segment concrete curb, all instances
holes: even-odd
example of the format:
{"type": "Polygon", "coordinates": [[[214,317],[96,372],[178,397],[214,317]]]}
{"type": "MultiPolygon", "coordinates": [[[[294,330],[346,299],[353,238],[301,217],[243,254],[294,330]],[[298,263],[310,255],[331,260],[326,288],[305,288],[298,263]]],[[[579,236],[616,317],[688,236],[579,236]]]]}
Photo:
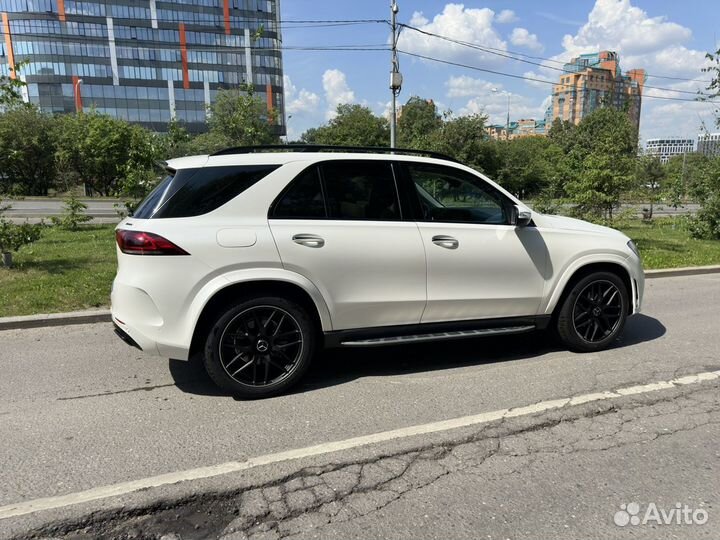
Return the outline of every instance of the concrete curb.
{"type": "Polygon", "coordinates": [[[107,322],[111,322],[111,315],[110,310],[89,310],[73,312],[10,317],[4,317],[0,318],[0,331],[14,329],[23,329],[41,327],[59,326],[107,322]]]}
{"type": "Polygon", "coordinates": [[[676,277],[709,274],[720,273],[720,265],[713,265],[711,266],[707,266],[689,267],[669,269],[647,270],[645,272],[645,278],[648,279],[666,277],[676,277]]]}
{"type": "MultiPolygon", "coordinates": [[[[110,310],[90,310],[65,313],[44,314],[14,317],[0,317],[0,331],[5,330],[57,326],[111,322],[111,315],[110,310]]],[[[687,276],[720,273],[720,264],[711,266],[691,267],[672,269],[646,270],[645,275],[646,279],[687,276]]]]}

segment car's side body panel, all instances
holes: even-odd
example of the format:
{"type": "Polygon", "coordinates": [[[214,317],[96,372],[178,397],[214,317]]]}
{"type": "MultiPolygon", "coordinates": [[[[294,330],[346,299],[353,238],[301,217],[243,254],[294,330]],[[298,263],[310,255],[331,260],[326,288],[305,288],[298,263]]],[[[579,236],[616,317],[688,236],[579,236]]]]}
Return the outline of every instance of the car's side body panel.
{"type": "Polygon", "coordinates": [[[427,306],[422,318],[422,323],[458,320],[535,315],[541,303],[546,273],[547,252],[538,232],[531,228],[522,229],[507,225],[421,222],[419,226],[427,255],[427,306]],[[449,249],[432,241],[438,236],[446,236],[457,240],[457,246],[449,249]]]}
{"type": "Polygon", "coordinates": [[[417,225],[413,222],[353,221],[331,220],[280,220],[270,219],[270,226],[281,256],[283,268],[303,276],[318,287],[331,310],[334,330],[388,325],[419,323],[426,301],[426,286],[425,253],[417,225]],[[323,247],[311,247],[297,243],[292,239],[300,235],[310,235],[324,241],[323,247]]]}
{"type": "Polygon", "coordinates": [[[299,154],[199,156],[171,161],[171,167],[204,167],[275,163],[280,167],[213,212],[188,218],[144,219],[126,218],[117,228],[151,232],[164,237],[188,252],[190,256],[143,256],[118,253],[118,273],[112,288],[112,318],[145,352],[181,359],[187,359],[195,327],[205,306],[217,294],[235,284],[274,280],[300,287],[312,300],[325,333],[356,329],[551,314],[573,274],[587,264],[612,263],[626,269],[631,279],[634,311],[639,311],[644,287],[642,267],[621,233],[582,222],[533,213],[534,226],[519,228],[507,225],[479,225],[402,221],[282,220],[268,219],[268,210],[276,198],[301,171],[318,162],[346,159],[361,160],[421,161],[451,167],[479,176],[523,208],[522,203],[489,179],[465,166],[436,159],[397,155],[317,153],[299,154]],[[291,238],[301,233],[320,235],[326,244],[320,249],[298,244],[291,238]],[[442,248],[431,240],[436,235],[455,235],[461,245],[455,250],[442,248]]]}

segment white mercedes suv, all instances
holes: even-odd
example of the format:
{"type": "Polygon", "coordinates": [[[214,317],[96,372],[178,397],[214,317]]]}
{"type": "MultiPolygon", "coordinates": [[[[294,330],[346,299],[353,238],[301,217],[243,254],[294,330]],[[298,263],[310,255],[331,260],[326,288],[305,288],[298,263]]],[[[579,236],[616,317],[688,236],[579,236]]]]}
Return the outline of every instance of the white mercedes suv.
{"type": "Polygon", "coordinates": [[[212,380],[235,395],[247,398],[270,396],[286,390],[302,377],[319,347],[366,347],[525,332],[552,327],[570,350],[595,351],[609,346],[623,329],[627,316],[640,311],[644,285],[643,269],[635,245],[621,232],[578,220],[535,213],[490,179],[450,158],[429,152],[341,147],[285,146],[228,149],[215,154],[174,159],[167,163],[168,176],[116,230],[118,269],[112,292],[112,315],[119,337],[148,353],[183,360],[199,353],[212,380]]]}

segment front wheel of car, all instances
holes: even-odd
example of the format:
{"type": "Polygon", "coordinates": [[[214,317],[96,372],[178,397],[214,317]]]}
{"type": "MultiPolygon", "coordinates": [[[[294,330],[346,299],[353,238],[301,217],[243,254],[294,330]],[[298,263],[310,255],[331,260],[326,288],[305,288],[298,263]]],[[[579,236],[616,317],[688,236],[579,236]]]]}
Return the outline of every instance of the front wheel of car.
{"type": "Polygon", "coordinates": [[[206,340],[204,360],[206,370],[215,383],[238,397],[250,399],[270,397],[286,391],[300,379],[309,367],[315,349],[316,335],[313,323],[305,309],[296,303],[277,297],[262,297],[248,300],[228,309],[221,314],[211,329],[206,340]]]}
{"type": "Polygon", "coordinates": [[[597,272],[580,279],[572,288],[562,304],[557,319],[557,331],[562,341],[572,350],[580,352],[590,352],[605,349],[619,336],[623,329],[627,318],[629,297],[627,289],[622,279],[615,274],[607,272],[597,272]]]}

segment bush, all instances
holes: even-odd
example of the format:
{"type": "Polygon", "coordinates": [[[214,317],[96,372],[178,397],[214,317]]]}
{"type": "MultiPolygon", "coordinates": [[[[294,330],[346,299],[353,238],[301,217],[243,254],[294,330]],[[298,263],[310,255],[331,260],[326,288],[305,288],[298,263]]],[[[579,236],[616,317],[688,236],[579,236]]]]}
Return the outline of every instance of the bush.
{"type": "Polygon", "coordinates": [[[22,246],[30,244],[36,241],[40,238],[44,226],[42,223],[34,225],[26,222],[19,225],[12,222],[4,218],[0,218],[0,254],[2,254],[3,262],[6,267],[12,267],[12,252],[18,251],[22,246]]]}
{"type": "Polygon", "coordinates": [[[61,217],[52,217],[51,220],[53,224],[67,230],[77,230],[81,224],[91,221],[92,217],[86,214],[87,205],[80,201],[73,195],[63,201],[65,203],[61,217]]]}
{"type": "Polygon", "coordinates": [[[720,193],[715,193],[710,197],[705,199],[701,207],[695,216],[688,218],[688,229],[692,237],[698,239],[711,239],[720,240],[720,193]]]}

